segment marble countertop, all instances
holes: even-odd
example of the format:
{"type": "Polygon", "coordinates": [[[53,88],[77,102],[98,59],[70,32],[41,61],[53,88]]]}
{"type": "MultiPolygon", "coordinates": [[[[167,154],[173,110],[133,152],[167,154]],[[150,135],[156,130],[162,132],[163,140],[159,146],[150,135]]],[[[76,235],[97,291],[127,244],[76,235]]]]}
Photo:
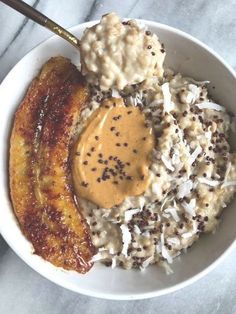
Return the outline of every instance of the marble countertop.
{"type": "MultiPolygon", "coordinates": [[[[65,314],[80,313],[101,313],[105,314],[116,313],[192,313],[236,313],[236,273],[235,268],[236,250],[229,256],[213,271],[195,284],[169,295],[142,301],[106,301],[76,294],[59,287],[43,278],[25,264],[8,246],[0,235],[0,313],[7,314],[36,314],[61,313],[65,314]]],[[[123,1],[109,0],[47,0],[28,0],[27,2],[65,27],[73,26],[82,22],[100,18],[102,14],[111,11],[116,11],[120,16],[148,19],[171,25],[187,32],[201,40],[217,51],[224,59],[236,69],[236,58],[235,54],[236,40],[236,0],[225,1],[217,0],[127,0],[123,1]]],[[[11,9],[0,3],[0,82],[10,69],[33,47],[45,39],[51,36],[50,32],[35,24],[11,9]]]]}

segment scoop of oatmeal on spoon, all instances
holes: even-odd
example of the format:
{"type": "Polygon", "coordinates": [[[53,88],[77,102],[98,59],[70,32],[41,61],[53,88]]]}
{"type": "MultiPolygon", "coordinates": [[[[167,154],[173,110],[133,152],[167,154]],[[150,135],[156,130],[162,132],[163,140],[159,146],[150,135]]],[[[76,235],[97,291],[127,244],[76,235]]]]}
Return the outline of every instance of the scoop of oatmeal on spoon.
{"type": "Polygon", "coordinates": [[[99,85],[102,90],[107,90],[110,88],[121,90],[127,85],[137,84],[154,76],[162,78],[163,74],[163,64],[165,56],[165,51],[164,47],[159,41],[157,36],[149,31],[142,28],[134,20],[123,22],[114,12],[103,16],[100,22],[92,27],[85,30],[80,42],[80,48],[82,72],[90,83],[94,85],[99,85]]]}

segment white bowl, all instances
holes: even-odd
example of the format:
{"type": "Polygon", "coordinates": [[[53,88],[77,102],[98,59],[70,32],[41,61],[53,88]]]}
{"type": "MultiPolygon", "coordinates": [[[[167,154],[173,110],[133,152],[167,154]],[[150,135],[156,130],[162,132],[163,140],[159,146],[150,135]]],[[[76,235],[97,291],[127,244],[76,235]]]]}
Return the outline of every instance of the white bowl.
{"type": "MultiPolygon", "coordinates": [[[[24,95],[28,85],[45,61],[51,57],[59,54],[68,57],[75,63],[79,63],[79,56],[74,48],[58,37],[52,37],[28,53],[10,72],[0,86],[0,120],[0,134],[1,168],[0,175],[1,181],[0,198],[1,202],[0,211],[0,230],[2,235],[13,250],[30,266],[43,276],[60,285],[76,292],[92,296],[110,299],[142,299],[162,295],[181,288],[197,280],[210,271],[232,249],[235,242],[236,234],[235,222],[236,218],[235,201],[225,210],[222,223],[215,234],[202,236],[196,244],[172,264],[173,274],[167,276],[162,268],[151,266],[143,272],[135,270],[126,271],[118,268],[113,270],[97,263],[88,274],[84,275],[73,272],[68,272],[57,268],[32,253],[32,248],[30,244],[22,234],[16,220],[9,200],[8,179],[8,150],[9,136],[14,112],[24,95]]],[[[201,80],[211,80],[210,91],[214,99],[236,113],[235,103],[236,95],[236,77],[233,71],[216,53],[194,38],[178,30],[165,25],[147,21],[143,21],[152,31],[157,34],[166,47],[167,51],[166,65],[188,76],[201,80]]],[[[79,37],[85,28],[94,24],[92,22],[79,25],[70,30],[79,37]]]]}

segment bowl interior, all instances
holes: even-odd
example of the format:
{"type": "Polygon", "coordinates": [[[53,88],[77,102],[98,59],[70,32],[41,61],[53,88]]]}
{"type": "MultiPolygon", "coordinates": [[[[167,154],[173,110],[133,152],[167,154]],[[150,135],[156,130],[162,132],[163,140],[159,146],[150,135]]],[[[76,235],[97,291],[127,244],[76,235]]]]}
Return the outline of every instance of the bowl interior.
{"type": "MultiPolygon", "coordinates": [[[[226,209],[223,215],[223,220],[215,234],[202,236],[196,244],[171,265],[174,273],[168,276],[165,274],[164,270],[156,266],[150,267],[143,272],[134,270],[126,271],[118,268],[113,270],[97,263],[87,275],[81,275],[74,272],[68,272],[54,267],[37,256],[32,254],[32,247],[22,234],[13,213],[9,200],[7,162],[9,134],[12,123],[12,117],[30,82],[37,73],[43,63],[49,58],[56,55],[62,55],[71,59],[77,65],[79,61],[79,56],[75,49],[58,37],[53,37],[37,47],[24,57],[12,70],[5,79],[0,87],[0,97],[1,101],[0,112],[1,119],[0,132],[1,169],[0,174],[1,182],[0,197],[1,201],[0,214],[0,230],[3,236],[15,252],[28,264],[42,275],[62,286],[81,293],[94,296],[115,299],[134,299],[155,296],[169,292],[185,285],[198,278],[209,270],[209,266],[219,258],[234,243],[236,236],[236,230],[235,226],[236,216],[235,206],[236,200],[226,209]]],[[[213,53],[193,38],[181,32],[157,23],[145,21],[152,31],[156,33],[165,45],[167,51],[166,66],[198,80],[210,80],[210,92],[216,101],[224,105],[230,110],[236,113],[235,103],[236,95],[236,78],[229,68],[213,53]]],[[[86,23],[73,28],[73,33],[80,37],[84,28],[91,23],[86,23]]]]}

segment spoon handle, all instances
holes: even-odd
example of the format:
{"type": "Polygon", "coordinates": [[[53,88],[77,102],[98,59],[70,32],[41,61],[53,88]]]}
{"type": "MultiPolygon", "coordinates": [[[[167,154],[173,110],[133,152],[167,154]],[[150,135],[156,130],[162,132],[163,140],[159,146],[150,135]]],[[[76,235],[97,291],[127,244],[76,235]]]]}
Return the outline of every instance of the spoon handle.
{"type": "Polygon", "coordinates": [[[79,39],[62,27],[29,5],[24,2],[20,0],[0,0],[2,2],[19,12],[21,13],[30,19],[41,25],[45,27],[53,32],[66,40],[70,43],[77,48],[79,47],[79,39]]]}

